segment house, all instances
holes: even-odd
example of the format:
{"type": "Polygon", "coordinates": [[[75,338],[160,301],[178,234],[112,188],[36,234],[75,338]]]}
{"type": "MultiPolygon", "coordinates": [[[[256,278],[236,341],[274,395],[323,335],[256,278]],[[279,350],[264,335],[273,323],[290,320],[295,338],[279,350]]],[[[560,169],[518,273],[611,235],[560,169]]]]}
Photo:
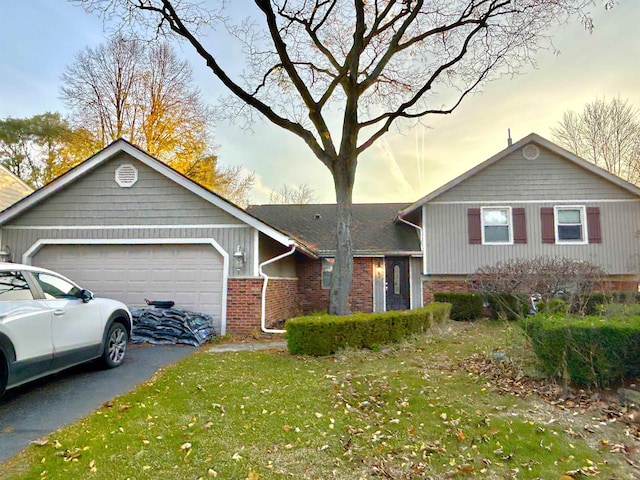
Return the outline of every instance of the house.
{"type": "Polygon", "coordinates": [[[292,255],[315,257],[315,253],[291,237],[249,214],[244,210],[192,181],[124,140],[118,140],[79,165],[0,213],[0,244],[12,251],[13,261],[50,268],[67,275],[96,294],[119,299],[133,308],[145,306],[145,299],[175,301],[177,307],[208,313],[214,317],[218,331],[252,332],[269,318],[281,319],[298,313],[296,290],[296,270],[292,255]]]}
{"type": "MultiPolygon", "coordinates": [[[[350,302],[352,310],[364,312],[383,311],[394,309],[418,308],[422,305],[421,286],[421,253],[419,238],[413,226],[398,220],[397,215],[399,210],[407,205],[395,203],[353,204],[352,246],[354,258],[353,278],[350,302]]],[[[267,205],[249,206],[248,212],[267,223],[290,235],[314,251],[317,257],[297,256],[298,295],[301,312],[306,313],[328,309],[330,275],[336,251],[336,207],[332,204],[308,204],[304,205],[267,205]]]]}
{"type": "Polygon", "coordinates": [[[637,290],[640,274],[640,189],[576,156],[535,134],[530,134],[447,184],[399,211],[398,217],[419,227],[423,257],[423,302],[428,303],[438,291],[467,291],[467,277],[480,267],[511,259],[530,259],[543,256],[572,258],[598,264],[607,274],[608,288],[616,290],[637,290]]]}
{"type": "MultiPolygon", "coordinates": [[[[145,299],[175,301],[176,307],[208,313],[214,317],[218,332],[280,331],[277,323],[298,314],[327,309],[328,289],[335,249],[336,210],[334,205],[266,205],[241,208],[192,181],[124,140],[118,140],[54,181],[0,212],[0,247],[12,253],[14,261],[51,268],[69,276],[98,295],[120,299],[132,308],[145,306],[145,299]]],[[[479,267],[512,258],[562,256],[591,261],[604,267],[615,289],[637,289],[640,269],[640,189],[590,164],[533,133],[440,188],[411,204],[386,203],[353,205],[353,228],[354,272],[350,300],[352,310],[369,312],[422,306],[432,300],[435,291],[467,291],[467,278],[479,267]]]]}
{"type": "Polygon", "coordinates": [[[33,192],[33,189],[17,176],[12,173],[6,168],[0,165],[0,212],[14,203],[33,192]]]}

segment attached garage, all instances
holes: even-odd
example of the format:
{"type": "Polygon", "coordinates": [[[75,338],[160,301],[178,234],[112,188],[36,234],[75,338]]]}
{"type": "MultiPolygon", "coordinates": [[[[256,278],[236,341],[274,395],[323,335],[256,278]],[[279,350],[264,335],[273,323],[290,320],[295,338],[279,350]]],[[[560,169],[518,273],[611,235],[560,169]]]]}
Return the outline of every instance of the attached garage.
{"type": "Polygon", "coordinates": [[[127,244],[127,240],[118,240],[116,244],[87,244],[87,239],[74,243],[41,243],[25,256],[29,263],[63,273],[100,296],[118,299],[132,308],[145,306],[144,299],[161,300],[173,300],[178,308],[211,314],[219,322],[223,315],[225,291],[225,258],[216,248],[215,243],[181,244],[166,243],[156,244],[127,244]]]}
{"type": "MultiPolygon", "coordinates": [[[[261,262],[270,263],[284,254],[292,254],[293,240],[223,198],[195,183],[125,141],[119,140],[39,190],[0,213],[0,247],[9,252],[14,261],[45,267],[64,274],[97,295],[120,300],[132,308],[145,306],[144,299],[174,301],[177,308],[212,314],[219,334],[225,334],[228,322],[233,331],[251,331],[266,321],[264,284],[270,271],[260,271],[261,262]],[[262,243],[270,246],[265,253],[259,251],[262,243]]],[[[278,278],[271,281],[271,288],[279,282],[278,278]]],[[[293,267],[290,276],[296,275],[293,267]]]]}

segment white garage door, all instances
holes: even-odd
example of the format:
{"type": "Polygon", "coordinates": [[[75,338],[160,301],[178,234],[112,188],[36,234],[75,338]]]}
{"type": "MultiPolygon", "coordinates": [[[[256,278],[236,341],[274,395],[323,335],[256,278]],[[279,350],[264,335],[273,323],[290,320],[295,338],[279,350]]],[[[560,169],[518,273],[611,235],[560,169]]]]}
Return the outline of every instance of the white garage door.
{"type": "Polygon", "coordinates": [[[212,314],[218,323],[221,319],[223,283],[223,257],[209,244],[159,244],[155,245],[44,245],[32,259],[31,264],[60,272],[99,296],[118,299],[132,308],[145,306],[144,299],[159,300],[173,300],[176,307],[194,311],[212,314]]]}

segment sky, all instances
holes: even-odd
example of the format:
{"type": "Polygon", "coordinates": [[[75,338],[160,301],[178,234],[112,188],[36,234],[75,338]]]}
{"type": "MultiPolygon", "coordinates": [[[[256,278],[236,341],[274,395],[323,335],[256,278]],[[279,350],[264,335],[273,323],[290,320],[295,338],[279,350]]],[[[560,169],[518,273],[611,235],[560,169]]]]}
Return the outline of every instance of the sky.
{"type": "MultiPolygon", "coordinates": [[[[585,104],[598,99],[620,97],[640,109],[640,0],[623,0],[612,10],[604,11],[604,0],[598,0],[591,10],[595,25],[594,33],[588,33],[577,20],[552,30],[555,51],[541,51],[536,55],[537,68],[528,67],[519,76],[499,78],[485,85],[450,115],[425,118],[420,126],[400,131],[392,130],[359,159],[353,202],[413,202],[505,148],[509,129],[514,142],[533,132],[552,140],[551,128],[556,127],[567,110],[581,111],[585,104]]],[[[78,52],[87,47],[93,48],[106,41],[107,35],[99,18],[64,0],[0,0],[0,117],[24,118],[50,111],[67,113],[59,97],[62,72],[78,52]]],[[[251,203],[268,203],[271,190],[306,184],[315,192],[317,202],[334,202],[335,196],[330,173],[312,154],[300,139],[265,122],[257,122],[250,131],[220,121],[215,127],[215,140],[220,161],[256,173],[251,203]]],[[[206,101],[214,105],[223,91],[201,60],[194,56],[186,46],[177,49],[192,65],[195,81],[206,101]]]]}

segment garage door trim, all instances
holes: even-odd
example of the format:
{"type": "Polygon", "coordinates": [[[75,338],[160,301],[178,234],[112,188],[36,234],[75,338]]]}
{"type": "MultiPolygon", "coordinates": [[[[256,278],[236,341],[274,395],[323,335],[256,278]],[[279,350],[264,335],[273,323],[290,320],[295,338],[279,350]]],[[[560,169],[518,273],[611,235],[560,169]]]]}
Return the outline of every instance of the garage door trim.
{"type": "Polygon", "coordinates": [[[187,239],[183,238],[143,239],[80,239],[75,238],[71,239],[38,239],[30,248],[26,250],[22,257],[22,263],[30,265],[33,258],[41,248],[47,245],[211,245],[223,258],[223,271],[221,301],[221,335],[226,334],[227,289],[229,265],[229,254],[212,238],[187,239]]]}

